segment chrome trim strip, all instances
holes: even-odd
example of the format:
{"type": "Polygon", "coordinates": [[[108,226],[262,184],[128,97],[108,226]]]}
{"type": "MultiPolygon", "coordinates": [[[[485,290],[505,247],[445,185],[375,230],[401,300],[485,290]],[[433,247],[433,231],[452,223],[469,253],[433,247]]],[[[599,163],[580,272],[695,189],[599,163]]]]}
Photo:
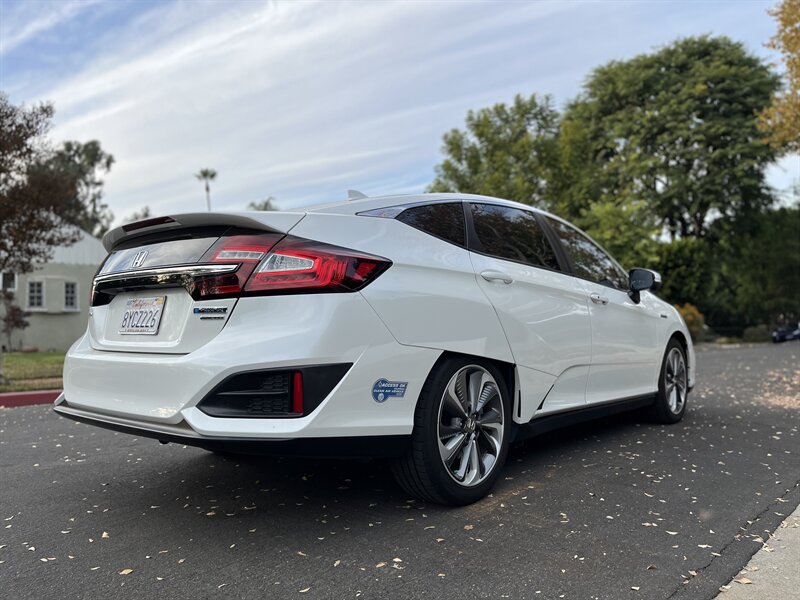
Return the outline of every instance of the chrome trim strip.
{"type": "Polygon", "coordinates": [[[239,264],[195,264],[189,265],[156,268],[140,270],[131,270],[112,273],[95,277],[93,284],[114,281],[125,280],[156,276],[183,275],[195,275],[218,274],[234,272],[239,268],[239,264]]]}
{"type": "Polygon", "coordinates": [[[357,216],[366,216],[392,219],[396,217],[407,209],[422,206],[440,204],[460,204],[464,201],[448,198],[443,199],[430,199],[373,209],[356,213],[357,216]]]}
{"type": "Polygon", "coordinates": [[[133,419],[104,414],[74,407],[66,403],[62,402],[62,404],[53,407],[54,412],[64,415],[72,415],[83,418],[88,420],[134,428],[153,433],[161,433],[165,434],[178,435],[189,438],[201,438],[200,434],[193,429],[189,427],[185,420],[181,420],[177,425],[146,422],[147,421],[138,421],[133,419]]]}

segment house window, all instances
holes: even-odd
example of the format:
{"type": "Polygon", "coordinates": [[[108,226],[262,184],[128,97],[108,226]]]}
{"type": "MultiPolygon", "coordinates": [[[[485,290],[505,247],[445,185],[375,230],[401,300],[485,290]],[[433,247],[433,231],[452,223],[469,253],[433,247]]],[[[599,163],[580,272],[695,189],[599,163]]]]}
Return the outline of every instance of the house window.
{"type": "Polygon", "coordinates": [[[45,307],[44,302],[44,282],[40,281],[28,281],[28,309],[42,309],[45,307]]]}
{"type": "Polygon", "coordinates": [[[17,279],[15,273],[0,273],[0,290],[10,292],[16,291],[17,287],[17,279]]]}
{"type": "Polygon", "coordinates": [[[64,287],[64,306],[65,310],[78,310],[77,282],[65,282],[64,287]]]}

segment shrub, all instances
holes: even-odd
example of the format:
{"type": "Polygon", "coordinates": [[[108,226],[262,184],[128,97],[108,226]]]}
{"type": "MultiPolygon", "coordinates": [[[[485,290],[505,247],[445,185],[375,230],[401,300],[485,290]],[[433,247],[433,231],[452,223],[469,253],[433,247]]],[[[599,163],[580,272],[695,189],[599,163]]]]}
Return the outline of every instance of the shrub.
{"type": "Polygon", "coordinates": [[[705,341],[707,336],[705,320],[702,314],[695,305],[688,303],[681,305],[674,305],[683,318],[694,342],[705,341]]]}
{"type": "Polygon", "coordinates": [[[748,327],[744,330],[742,338],[746,342],[766,342],[771,341],[771,332],[765,324],[748,327]]]}

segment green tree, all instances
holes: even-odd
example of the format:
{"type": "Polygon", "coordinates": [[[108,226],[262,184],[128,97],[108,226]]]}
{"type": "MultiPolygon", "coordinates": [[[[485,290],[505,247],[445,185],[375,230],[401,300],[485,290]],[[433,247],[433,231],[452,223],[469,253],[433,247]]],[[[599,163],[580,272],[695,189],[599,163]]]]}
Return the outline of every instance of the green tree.
{"type": "Polygon", "coordinates": [[[660,243],[656,241],[658,230],[657,221],[649,212],[642,201],[620,204],[609,201],[600,201],[592,204],[575,216],[569,217],[614,256],[624,268],[629,269],[636,267],[654,268],[658,263],[660,243]]]}
{"type": "Polygon", "coordinates": [[[195,175],[196,179],[204,183],[204,187],[206,195],[207,204],[207,208],[209,212],[211,211],[210,190],[210,182],[216,179],[217,173],[215,170],[208,168],[203,168],[195,175]]]}
{"type": "Polygon", "coordinates": [[[45,138],[53,115],[52,105],[45,103],[28,107],[11,104],[5,94],[0,93],[0,272],[25,273],[31,271],[35,262],[45,262],[51,258],[54,247],[72,243],[78,239],[79,231],[68,224],[76,220],[82,208],[72,195],[64,194],[64,189],[69,189],[71,182],[65,174],[49,167],[47,159],[51,154],[45,138]]]}
{"type": "Polygon", "coordinates": [[[272,196],[268,196],[267,198],[261,201],[250,202],[247,207],[247,210],[260,211],[275,211],[279,209],[275,203],[275,198],[272,196]]]}
{"type": "Polygon", "coordinates": [[[82,206],[82,210],[76,215],[69,217],[70,222],[97,237],[101,237],[108,231],[113,220],[113,214],[103,200],[103,182],[100,175],[109,172],[114,162],[114,157],[104,151],[98,141],[93,140],[86,143],[67,141],[45,161],[44,168],[60,173],[71,184],[62,192],[71,196],[74,202],[82,206]]]}
{"type": "MultiPolygon", "coordinates": [[[[766,107],[779,84],[777,76],[759,59],[728,38],[704,36],[679,40],[657,51],[625,61],[614,61],[592,71],[579,98],[570,105],[564,117],[562,143],[575,146],[561,150],[560,156],[571,156],[567,164],[583,165],[583,172],[571,176],[565,187],[577,186],[585,207],[602,200],[620,205],[642,201],[672,237],[704,237],[713,218],[730,218],[759,211],[774,201],[765,181],[765,169],[775,158],[775,150],[763,143],[765,136],[757,127],[757,114],[766,107]]],[[[568,199],[579,206],[581,199],[573,192],[568,199]]]]}
{"type": "MultiPolygon", "coordinates": [[[[72,195],[63,193],[73,184],[65,174],[46,165],[50,152],[46,139],[53,113],[52,105],[44,103],[27,107],[12,104],[5,93],[0,92],[0,273],[26,273],[33,269],[34,263],[45,262],[51,258],[55,247],[72,243],[79,239],[79,231],[69,224],[81,213],[82,207],[72,195]]],[[[0,383],[3,379],[3,353],[0,351],[0,383]]]]}
{"type": "MultiPolygon", "coordinates": [[[[22,330],[28,327],[30,323],[26,318],[30,315],[25,312],[16,304],[14,295],[6,291],[0,291],[0,300],[4,309],[2,318],[0,320],[0,329],[6,337],[7,344],[6,348],[10,352],[12,348],[12,334],[17,330],[22,330]]],[[[0,383],[2,383],[2,373],[0,370],[0,383]]]]}
{"type": "Polygon", "coordinates": [[[489,108],[467,113],[465,130],[454,129],[444,135],[442,148],[445,158],[436,168],[436,178],[429,188],[430,192],[458,192],[490,195],[548,208],[551,203],[547,184],[548,174],[556,157],[556,135],[558,115],[549,96],[540,97],[535,94],[527,97],[518,94],[510,105],[499,103],[489,108]]]}
{"type": "Polygon", "coordinates": [[[742,315],[745,324],[774,324],[782,320],[800,320],[800,234],[800,206],[790,208],[786,207],[757,216],[748,223],[749,233],[743,235],[736,241],[738,246],[745,249],[729,269],[730,276],[735,282],[737,314],[742,315]]]}
{"type": "Polygon", "coordinates": [[[778,30],[766,46],[783,54],[786,67],[786,87],[775,95],[771,105],[762,111],[759,124],[762,131],[766,132],[770,143],[780,151],[791,152],[800,152],[800,0],[784,0],[769,13],[777,20],[778,30]]]}
{"type": "Polygon", "coordinates": [[[693,304],[698,306],[705,312],[708,306],[713,303],[709,299],[716,280],[715,271],[719,271],[719,262],[709,253],[705,240],[688,237],[668,243],[663,243],[658,246],[658,257],[656,263],[664,276],[661,294],[675,304],[693,304]]]}

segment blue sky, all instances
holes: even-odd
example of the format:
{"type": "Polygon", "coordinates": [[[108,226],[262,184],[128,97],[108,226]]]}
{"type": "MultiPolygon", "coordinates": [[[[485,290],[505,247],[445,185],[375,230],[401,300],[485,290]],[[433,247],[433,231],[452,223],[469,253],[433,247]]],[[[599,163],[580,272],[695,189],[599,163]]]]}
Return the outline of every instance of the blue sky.
{"type": "MultiPolygon", "coordinates": [[[[57,107],[52,139],[98,140],[118,160],[106,180],[106,200],[120,220],[147,204],[156,214],[205,210],[203,190],[192,174],[208,166],[220,172],[211,192],[214,209],[238,210],[272,194],[284,210],[341,199],[348,187],[372,194],[422,191],[433,178],[444,131],[461,126],[467,111],[511,99],[515,93],[549,93],[560,107],[577,94],[589,70],[609,60],[629,58],[684,36],[708,33],[728,35],[770,61],[777,58],[762,46],[776,28],[766,11],[775,2],[702,0],[586,2],[330,2],[88,0],[0,0],[0,86],[16,103],[49,100],[57,107]]],[[[791,155],[770,171],[772,185],[785,189],[800,173],[800,158],[791,155]]]]}

